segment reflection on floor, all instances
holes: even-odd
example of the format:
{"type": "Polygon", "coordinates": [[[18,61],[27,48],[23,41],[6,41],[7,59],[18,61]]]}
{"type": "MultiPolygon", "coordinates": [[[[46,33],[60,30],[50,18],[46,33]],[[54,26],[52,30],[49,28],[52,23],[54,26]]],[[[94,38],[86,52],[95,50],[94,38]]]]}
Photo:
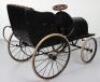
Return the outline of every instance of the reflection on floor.
{"type": "MultiPolygon", "coordinates": [[[[98,49],[97,54],[94,60],[90,64],[86,64],[82,63],[80,56],[80,51],[76,51],[71,54],[70,62],[69,63],[67,67],[63,73],[56,78],[52,80],[49,80],[49,82],[100,82],[100,53],[99,55],[100,51],[100,39],[98,39],[98,49]]],[[[21,63],[17,62],[12,59],[11,58],[8,54],[7,48],[7,44],[4,40],[0,40],[0,82],[44,82],[46,81],[42,80],[36,76],[33,70],[32,69],[32,60],[27,61],[29,62],[21,63]]]]}

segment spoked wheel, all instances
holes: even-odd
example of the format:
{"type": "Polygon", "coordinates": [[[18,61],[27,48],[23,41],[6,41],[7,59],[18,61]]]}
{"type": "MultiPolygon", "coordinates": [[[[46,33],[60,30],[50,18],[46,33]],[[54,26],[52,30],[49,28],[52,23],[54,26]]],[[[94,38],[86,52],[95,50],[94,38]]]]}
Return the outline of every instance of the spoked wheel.
{"type": "Polygon", "coordinates": [[[66,67],[69,61],[70,55],[70,47],[69,43],[67,39],[64,35],[56,33],[48,35],[41,40],[36,47],[35,54],[33,58],[33,63],[32,61],[33,67],[33,68],[35,72],[40,78],[45,79],[51,79],[59,75],[66,67]]]}
{"type": "Polygon", "coordinates": [[[90,38],[86,40],[83,44],[81,54],[81,58],[84,63],[88,63],[92,61],[94,58],[96,54],[97,48],[97,42],[95,38],[90,38]]]}
{"type": "Polygon", "coordinates": [[[13,34],[13,32],[9,39],[8,46],[8,50],[9,54],[13,59],[17,61],[22,62],[29,60],[32,56],[33,52],[32,53],[33,49],[33,48],[29,46],[25,46],[25,44],[19,41],[13,34]],[[28,48],[28,49],[27,50],[27,48],[28,48]]]}
{"type": "Polygon", "coordinates": [[[5,26],[3,29],[3,37],[6,42],[8,42],[8,38],[7,37],[8,35],[11,31],[11,26],[5,26]],[[8,34],[8,32],[9,32],[9,33],[8,34]]]}

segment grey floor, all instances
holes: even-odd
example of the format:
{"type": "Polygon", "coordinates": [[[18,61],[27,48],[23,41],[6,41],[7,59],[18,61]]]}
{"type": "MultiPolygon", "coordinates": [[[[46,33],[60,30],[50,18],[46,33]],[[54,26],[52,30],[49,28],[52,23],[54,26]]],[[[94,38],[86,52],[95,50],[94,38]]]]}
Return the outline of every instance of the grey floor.
{"type": "MultiPolygon", "coordinates": [[[[50,82],[100,82],[100,53],[99,55],[100,51],[100,39],[98,39],[98,48],[97,53],[95,58],[90,64],[86,64],[82,63],[80,56],[80,51],[76,51],[72,53],[70,61],[67,67],[63,73],[56,78],[52,80],[47,81],[50,82]]],[[[17,62],[10,58],[10,57],[7,50],[7,44],[4,40],[0,40],[0,82],[44,82],[46,81],[42,80],[38,77],[37,77],[32,69],[32,60],[30,60],[27,62],[21,63],[17,62]]]]}

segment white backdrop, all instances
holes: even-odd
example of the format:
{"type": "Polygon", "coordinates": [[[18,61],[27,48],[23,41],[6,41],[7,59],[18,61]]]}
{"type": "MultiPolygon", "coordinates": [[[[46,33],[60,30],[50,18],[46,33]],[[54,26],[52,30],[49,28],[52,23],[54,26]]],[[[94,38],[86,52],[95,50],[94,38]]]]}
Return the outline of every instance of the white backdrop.
{"type": "Polygon", "coordinates": [[[7,13],[6,6],[8,4],[16,4],[23,5],[34,8],[35,10],[42,11],[48,11],[55,12],[52,10],[52,6],[58,3],[64,3],[68,5],[70,7],[65,11],[67,12],[72,16],[81,16],[83,17],[88,21],[89,25],[89,32],[97,33],[96,34],[97,37],[100,36],[100,32],[99,34],[100,28],[100,22],[99,24],[100,18],[100,0],[0,0],[0,38],[2,38],[2,28],[7,25],[10,25],[7,13]]]}

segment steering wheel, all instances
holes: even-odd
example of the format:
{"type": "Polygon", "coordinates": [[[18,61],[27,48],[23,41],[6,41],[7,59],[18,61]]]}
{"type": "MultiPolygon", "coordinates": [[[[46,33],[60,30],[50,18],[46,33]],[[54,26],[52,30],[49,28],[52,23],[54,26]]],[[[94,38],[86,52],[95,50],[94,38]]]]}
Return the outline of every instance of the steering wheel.
{"type": "Polygon", "coordinates": [[[65,4],[58,4],[53,6],[53,10],[57,11],[61,11],[67,9],[69,7],[65,4]]]}

